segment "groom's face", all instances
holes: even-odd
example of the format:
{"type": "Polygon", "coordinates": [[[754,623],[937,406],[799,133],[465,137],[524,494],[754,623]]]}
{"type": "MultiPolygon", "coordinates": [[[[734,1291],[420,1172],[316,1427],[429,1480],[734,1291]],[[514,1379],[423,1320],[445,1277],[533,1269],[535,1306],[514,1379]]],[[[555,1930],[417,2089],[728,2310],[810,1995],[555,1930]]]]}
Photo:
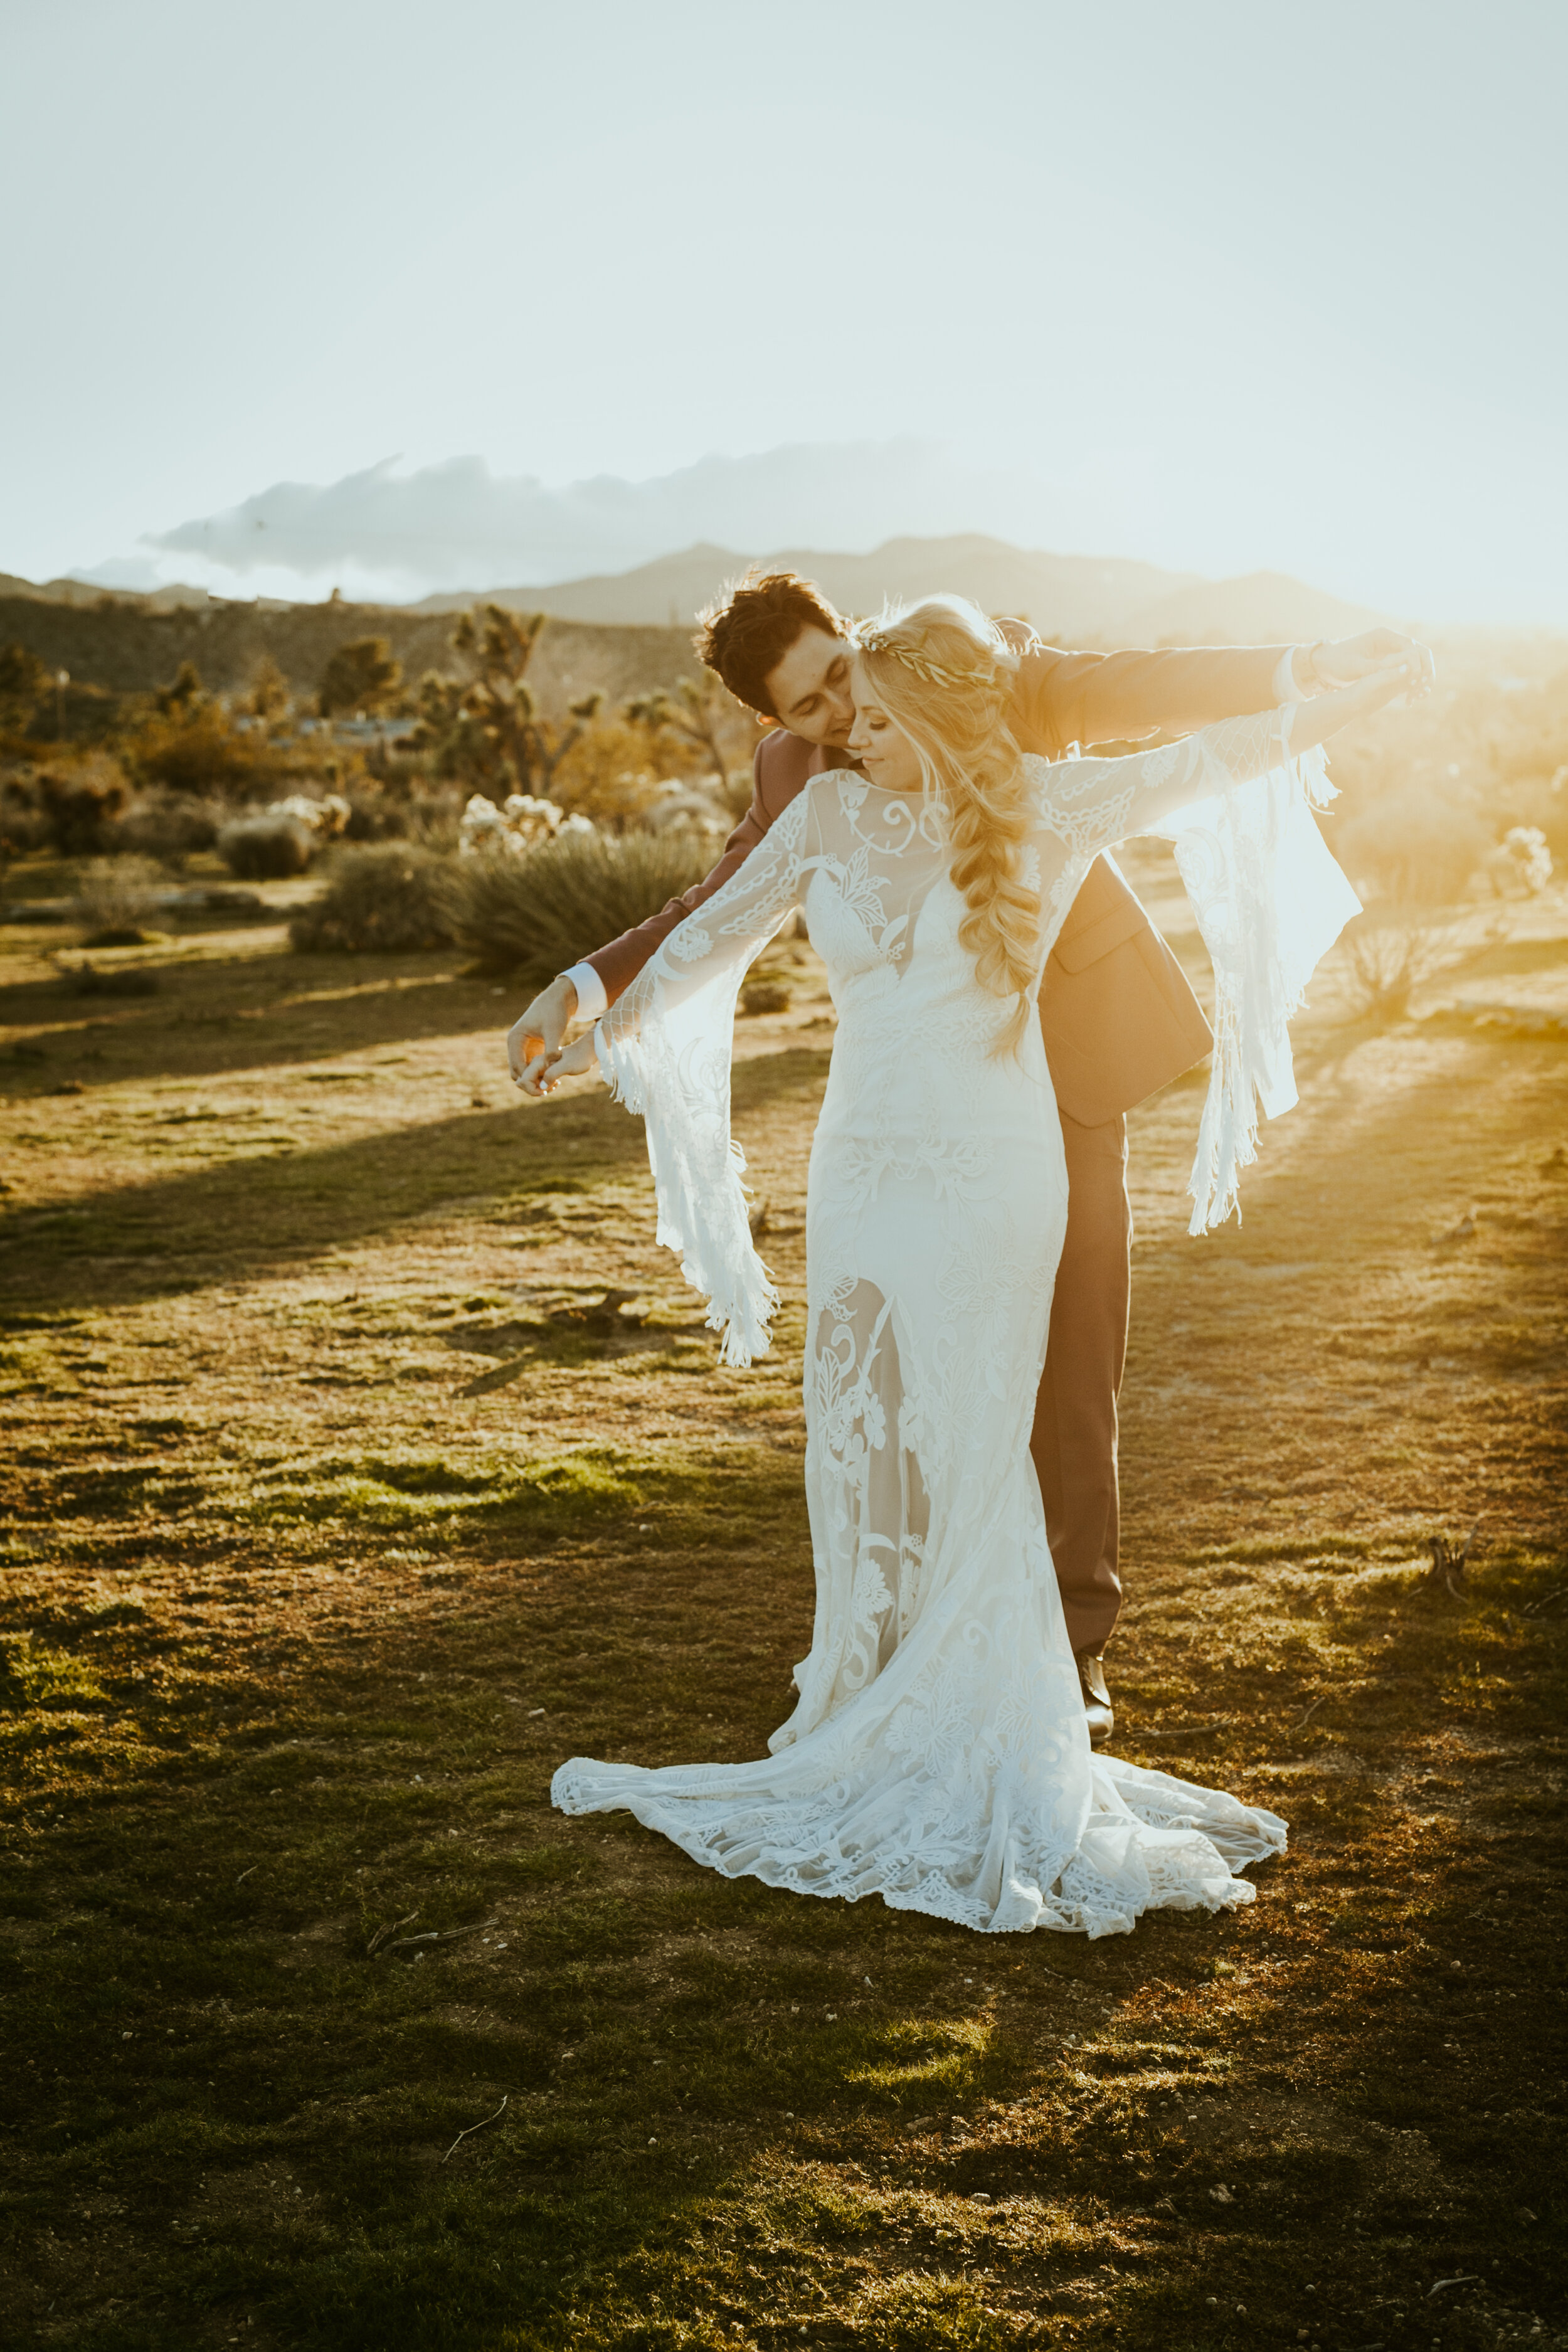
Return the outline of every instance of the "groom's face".
{"type": "Polygon", "coordinates": [[[781,726],[805,740],[841,749],[847,744],[856,716],[851,687],[852,651],[843,639],[808,625],[763,681],[773,710],[781,726]]]}

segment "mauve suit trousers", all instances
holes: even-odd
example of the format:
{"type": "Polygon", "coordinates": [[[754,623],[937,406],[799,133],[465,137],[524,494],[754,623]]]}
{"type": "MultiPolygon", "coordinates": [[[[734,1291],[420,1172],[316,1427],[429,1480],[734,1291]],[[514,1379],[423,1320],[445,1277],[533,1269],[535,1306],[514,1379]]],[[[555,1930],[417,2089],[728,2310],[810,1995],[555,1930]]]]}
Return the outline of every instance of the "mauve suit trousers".
{"type": "Polygon", "coordinates": [[[1053,1297],[1047,1357],[1037,1399],[1030,1448],[1044,1501],[1047,1535],[1073,1651],[1101,1651],[1116,1622],[1122,1595],[1119,1572],[1118,1396],[1124,1369],[1130,1309],[1131,1218],[1126,1181],[1127,1134],[1125,1115],[1091,1128],[1061,1114],[1070,1210],[1053,1297]]]}

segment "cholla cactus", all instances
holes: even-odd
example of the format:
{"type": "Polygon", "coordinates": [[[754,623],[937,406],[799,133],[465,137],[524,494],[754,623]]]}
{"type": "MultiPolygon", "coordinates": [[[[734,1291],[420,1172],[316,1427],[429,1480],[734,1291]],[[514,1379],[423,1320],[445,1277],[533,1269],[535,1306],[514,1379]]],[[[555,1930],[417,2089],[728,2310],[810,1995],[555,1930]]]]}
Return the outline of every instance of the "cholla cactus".
{"type": "Polygon", "coordinates": [[[1514,867],[1518,883],[1527,893],[1533,894],[1544,888],[1552,875],[1552,859],[1542,832],[1539,827],[1521,825],[1511,828],[1505,834],[1501,845],[1514,867]]]}
{"type": "Polygon", "coordinates": [[[1545,887],[1552,876],[1552,859],[1542,831],[1535,826],[1520,825],[1510,828],[1483,861],[1483,874],[1495,896],[1534,896],[1545,887]]]}
{"type": "Polygon", "coordinates": [[[459,827],[459,850],[461,855],[517,856],[565,833],[595,832],[590,820],[580,816],[567,816],[554,802],[525,794],[511,794],[500,807],[485,795],[476,793],[468,799],[459,827]]]}
{"type": "Polygon", "coordinates": [[[319,841],[339,838],[344,831],[352,814],[351,803],[340,794],[331,793],[319,798],[297,793],[270,804],[259,814],[265,819],[289,820],[300,824],[319,841]]]}
{"type": "Polygon", "coordinates": [[[733,821],[729,812],[708,792],[685,781],[672,780],[662,786],[645,814],[645,822],[650,830],[661,831],[672,826],[682,826],[700,833],[721,836],[730,831],[733,821]]]}

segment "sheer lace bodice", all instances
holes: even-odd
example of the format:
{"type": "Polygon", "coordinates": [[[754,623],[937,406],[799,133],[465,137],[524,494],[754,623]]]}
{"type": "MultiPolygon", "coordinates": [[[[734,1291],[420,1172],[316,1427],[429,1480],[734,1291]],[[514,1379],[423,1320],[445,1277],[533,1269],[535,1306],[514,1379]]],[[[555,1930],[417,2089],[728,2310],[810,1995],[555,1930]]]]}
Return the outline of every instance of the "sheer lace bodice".
{"type": "MultiPolygon", "coordinates": [[[[817,1583],[811,1647],[795,1671],[799,1702],[756,1765],[645,1770],[574,1759],[556,1775],[555,1800],[572,1811],[626,1805],[705,1862],[809,1893],[883,1897],[981,1928],[1125,1929],[1149,1904],[1226,1906],[1252,1898],[1233,1869],[1283,1843],[1284,1824],[1224,1796],[1091,1755],[1027,1444],[1068,1205],[1060,1128],[1038,1022],[1029,1021],[1016,1052],[993,1051],[1015,1008],[977,986],[938,807],[887,795],[847,771],[814,779],[727,886],[675,932],[599,1027],[600,1062],[626,1102],[645,1114],[663,1240],[678,1251],[735,1364],[764,1350],[774,1290],[752,1243],[728,1106],[730,1032],[742,971],[792,908],[803,907],[840,1020],[813,1151],[807,1202],[806,1480],[817,1583]]],[[[1026,854],[1043,901],[1041,966],[1094,855],[1201,802],[1212,814],[1254,782],[1300,800],[1298,781],[1267,782],[1288,757],[1288,715],[1268,713],[1123,761],[1027,761],[1034,817],[1026,854]]]]}
{"type": "MultiPolygon", "coordinates": [[[[981,992],[956,931],[963,904],[947,874],[947,848],[937,807],[884,794],[847,770],[813,779],[727,886],[671,935],[598,1027],[599,1060],[608,1082],[647,1122],[662,1242],[677,1251],[734,1364],[763,1352],[775,1293],[749,1239],[741,1154],[728,1129],[729,1049],[743,970],[798,906],[825,960],[840,1023],[825,1122],[850,1102],[866,1176],[910,1154],[953,1183],[985,1156],[981,1099],[1000,1101],[1019,1072],[1048,1088],[1042,1043],[1032,1024],[1015,1065],[1005,1070],[989,1051],[1012,1007],[981,992]]],[[[1138,832],[1170,832],[1218,976],[1217,1054],[1194,1171],[1194,1232],[1220,1221],[1235,1202],[1237,1170],[1253,1157],[1257,1093],[1271,1115],[1294,1100],[1286,1023],[1317,960],[1358,903],[1324,848],[1307,805],[1329,794],[1320,752],[1289,769],[1289,709],[1223,722],[1181,741],[1120,760],[1026,761],[1037,818],[1026,853],[1043,896],[1041,969],[1093,856],[1138,832]]]]}

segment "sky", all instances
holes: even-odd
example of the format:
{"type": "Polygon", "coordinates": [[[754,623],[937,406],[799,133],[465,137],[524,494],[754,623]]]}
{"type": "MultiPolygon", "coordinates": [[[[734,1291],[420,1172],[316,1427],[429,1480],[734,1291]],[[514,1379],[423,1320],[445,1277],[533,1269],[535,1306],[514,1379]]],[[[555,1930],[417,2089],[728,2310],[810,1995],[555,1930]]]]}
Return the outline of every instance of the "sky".
{"type": "Polygon", "coordinates": [[[1310,13],[1272,0],[993,0],[984,11],[930,0],[9,0],[0,12],[5,365],[0,370],[0,572],[200,581],[227,594],[417,593],[613,571],[701,537],[759,553],[781,543],[865,548],[891,534],[974,528],[1056,551],[1127,556],[1215,576],[1273,568],[1404,617],[1568,626],[1567,9],[1560,0],[1321,0],[1310,13]]]}

